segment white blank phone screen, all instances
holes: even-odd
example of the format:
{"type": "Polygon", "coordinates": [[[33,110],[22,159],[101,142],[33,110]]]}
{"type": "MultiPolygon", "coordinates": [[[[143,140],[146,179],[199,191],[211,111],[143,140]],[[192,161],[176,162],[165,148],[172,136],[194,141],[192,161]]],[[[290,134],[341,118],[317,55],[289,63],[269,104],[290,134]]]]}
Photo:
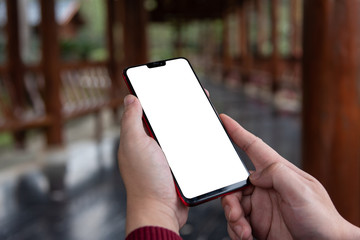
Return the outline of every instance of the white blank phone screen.
{"type": "Polygon", "coordinates": [[[128,69],[127,75],[140,102],[156,137],[164,153],[175,178],[184,196],[190,199],[248,179],[248,173],[233,146],[188,62],[182,58],[166,61],[166,65],[153,68],[149,68],[145,65],[128,69]]]}

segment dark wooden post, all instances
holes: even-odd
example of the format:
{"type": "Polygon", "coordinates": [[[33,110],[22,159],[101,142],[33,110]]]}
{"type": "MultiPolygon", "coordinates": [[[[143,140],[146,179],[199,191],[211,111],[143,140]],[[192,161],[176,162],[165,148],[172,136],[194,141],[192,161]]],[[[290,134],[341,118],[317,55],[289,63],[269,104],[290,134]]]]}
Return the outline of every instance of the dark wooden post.
{"type": "Polygon", "coordinates": [[[109,73],[113,87],[112,88],[111,96],[115,98],[116,92],[117,89],[118,91],[119,86],[116,56],[115,55],[114,31],[115,19],[115,5],[114,0],[105,0],[106,4],[106,17],[107,15],[106,24],[106,36],[107,40],[108,60],[108,67],[109,73]]]}
{"type": "Polygon", "coordinates": [[[279,16],[278,12],[279,8],[279,4],[278,0],[271,0],[271,38],[272,46],[273,46],[271,59],[272,77],[272,90],[274,94],[277,90],[279,90],[280,85],[279,78],[279,70],[280,72],[279,65],[279,59],[280,61],[278,42],[278,16],[279,16]]]}
{"type": "MultiPolygon", "coordinates": [[[[112,86],[110,92],[111,100],[120,98],[122,97],[121,90],[121,69],[125,66],[121,66],[120,59],[118,55],[119,46],[121,43],[120,41],[116,42],[115,39],[115,32],[119,30],[120,27],[116,23],[116,17],[115,13],[116,9],[116,4],[114,0],[105,0],[106,10],[106,17],[107,15],[106,24],[107,47],[108,53],[108,69],[111,82],[112,86]]],[[[113,113],[114,121],[118,123],[118,107],[114,106],[112,109],[113,113]]],[[[96,114],[97,118],[101,116],[100,114],[96,114]]],[[[97,119],[97,121],[101,122],[101,119],[97,119]]],[[[100,127],[100,124],[96,125],[100,127]]]]}
{"type": "Polygon", "coordinates": [[[349,0],[321,1],[305,0],[304,9],[303,54],[303,161],[304,169],[317,178],[324,184],[338,210],[346,219],[359,226],[360,222],[360,121],[359,56],[358,46],[359,42],[359,17],[358,13],[359,5],[358,1],[349,0]]]}
{"type": "MultiPolygon", "coordinates": [[[[23,110],[25,106],[26,102],[26,96],[24,80],[24,69],[21,57],[20,48],[19,20],[18,7],[18,0],[6,0],[7,8],[7,34],[8,38],[7,43],[7,56],[8,66],[9,78],[11,82],[6,85],[10,88],[9,90],[11,98],[13,114],[11,115],[14,121],[17,117],[15,113],[23,110]]],[[[14,135],[16,146],[21,148],[24,147],[25,135],[25,131],[15,131],[14,135]]]]}
{"type": "Polygon", "coordinates": [[[25,102],[25,86],[23,80],[23,64],[21,59],[20,46],[19,22],[18,9],[18,0],[7,0],[6,4],[7,4],[7,33],[8,40],[7,41],[7,53],[8,67],[9,75],[13,84],[12,84],[15,88],[16,94],[16,98],[11,100],[16,102],[14,103],[16,108],[20,108],[24,107],[25,102]]]}
{"type": "Polygon", "coordinates": [[[45,82],[45,101],[47,114],[51,117],[51,124],[46,131],[48,145],[63,145],[63,129],[62,108],[60,96],[60,79],[59,68],[60,58],[58,38],[58,26],[55,19],[55,0],[40,0],[41,6],[41,28],[42,50],[42,63],[41,61],[45,82]]]}
{"type": "Polygon", "coordinates": [[[123,0],[123,13],[124,15],[122,19],[123,23],[124,35],[124,45],[125,59],[126,65],[130,65],[139,64],[143,63],[147,61],[147,34],[146,30],[147,24],[147,13],[144,7],[144,0],[123,0]]]}
{"type": "MultiPolygon", "coordinates": [[[[8,83],[11,99],[12,104],[11,105],[12,109],[11,116],[14,121],[19,117],[16,113],[18,113],[24,110],[26,103],[26,94],[24,80],[24,68],[23,63],[21,58],[20,45],[19,22],[19,4],[17,0],[7,0],[7,18],[8,16],[7,29],[8,38],[7,45],[8,45],[7,50],[8,69],[10,82],[12,83],[8,83]]],[[[16,147],[21,148],[25,148],[25,139],[26,135],[25,131],[21,130],[22,131],[14,131],[13,134],[15,141],[16,147]]]]}

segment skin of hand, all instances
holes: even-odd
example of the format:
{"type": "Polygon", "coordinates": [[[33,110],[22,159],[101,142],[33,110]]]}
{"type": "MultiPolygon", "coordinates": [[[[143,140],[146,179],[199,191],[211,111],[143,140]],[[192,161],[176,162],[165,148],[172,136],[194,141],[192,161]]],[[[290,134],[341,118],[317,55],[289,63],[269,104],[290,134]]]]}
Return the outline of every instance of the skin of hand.
{"type": "Polygon", "coordinates": [[[154,139],[147,135],[143,125],[142,116],[143,114],[141,105],[137,98],[132,95],[127,95],[124,100],[124,111],[121,123],[121,130],[119,150],[118,155],[120,172],[126,188],[127,200],[126,235],[138,228],[144,226],[158,226],[166,228],[178,233],[180,228],[185,224],[188,216],[188,208],[182,204],[177,195],[172,176],[167,162],[162,150],[154,139]]]}
{"type": "Polygon", "coordinates": [[[360,232],[358,228],[345,220],[336,210],[328,194],[324,188],[315,178],[301,170],[283,158],[276,152],[258,138],[245,130],[239,124],[229,117],[222,114],[220,116],[229,134],[235,143],[245,151],[252,161],[256,169],[250,176],[251,186],[222,198],[222,203],[228,224],[228,232],[232,239],[266,239],[360,239],[360,232]]]}

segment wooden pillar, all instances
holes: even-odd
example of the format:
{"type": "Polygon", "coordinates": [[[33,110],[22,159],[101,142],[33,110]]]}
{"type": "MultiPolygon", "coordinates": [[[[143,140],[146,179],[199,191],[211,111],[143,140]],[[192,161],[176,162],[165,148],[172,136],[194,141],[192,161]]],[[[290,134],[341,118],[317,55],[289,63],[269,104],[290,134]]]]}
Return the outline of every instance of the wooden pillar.
{"type": "Polygon", "coordinates": [[[272,89],[273,93],[274,93],[279,90],[280,85],[279,78],[279,70],[280,72],[279,65],[279,59],[280,61],[278,42],[278,32],[279,34],[278,27],[278,21],[279,13],[278,15],[279,7],[279,1],[277,0],[271,0],[271,38],[272,46],[273,46],[271,59],[272,77],[272,89]]]}
{"type": "Polygon", "coordinates": [[[148,52],[147,45],[147,34],[146,30],[147,24],[147,13],[144,7],[144,0],[123,0],[123,19],[122,17],[124,32],[124,48],[126,65],[132,65],[144,63],[148,60],[147,56],[148,52]]]}
{"type": "Polygon", "coordinates": [[[7,38],[8,36],[7,45],[7,53],[8,67],[9,75],[16,92],[16,96],[13,100],[16,108],[20,108],[24,107],[25,102],[25,87],[23,79],[23,64],[21,59],[20,46],[19,22],[18,9],[18,0],[7,0],[6,4],[7,4],[7,38]]]}
{"type": "Polygon", "coordinates": [[[304,8],[303,55],[303,163],[304,169],[317,178],[325,186],[338,210],[346,219],[359,226],[360,222],[360,109],[359,68],[360,63],[358,46],[359,40],[359,2],[351,0],[337,0],[333,1],[323,0],[319,1],[305,0],[304,8]]]}
{"type": "Polygon", "coordinates": [[[62,108],[60,96],[60,72],[59,74],[60,55],[58,39],[58,26],[55,19],[55,0],[40,0],[41,6],[41,28],[42,50],[42,69],[44,74],[45,84],[45,101],[47,114],[51,117],[51,125],[46,130],[47,142],[51,145],[63,145],[63,129],[62,108]]]}
{"type": "MultiPolygon", "coordinates": [[[[116,4],[115,0],[105,0],[106,4],[106,17],[107,15],[106,24],[107,47],[108,53],[108,69],[111,81],[112,86],[110,94],[112,99],[119,98],[121,93],[121,85],[122,81],[121,76],[121,71],[125,66],[121,66],[121,57],[117,56],[121,43],[115,41],[115,32],[119,33],[119,29],[114,28],[120,28],[116,23],[116,17],[115,13],[116,9],[116,4]]],[[[114,108],[115,116],[117,113],[116,108],[114,108]]]]}
{"type": "MultiPolygon", "coordinates": [[[[108,61],[108,69],[112,87],[110,88],[110,92],[111,100],[121,98],[121,87],[120,83],[121,77],[119,70],[124,68],[122,67],[119,62],[119,57],[116,56],[118,50],[115,44],[115,30],[116,24],[116,17],[115,13],[117,5],[114,0],[104,0],[106,7],[106,33],[107,39],[108,61]]],[[[95,113],[96,121],[96,136],[100,141],[101,135],[101,128],[102,130],[101,121],[101,114],[95,113]]],[[[113,117],[114,122],[119,122],[118,115],[119,117],[118,111],[118,107],[115,105],[112,109],[113,117]]]]}
{"type": "MultiPolygon", "coordinates": [[[[7,55],[9,78],[11,82],[7,84],[9,86],[9,90],[11,98],[12,106],[12,117],[14,121],[17,117],[15,112],[22,112],[26,104],[26,94],[24,80],[24,69],[21,57],[20,48],[19,19],[19,15],[18,0],[6,0],[7,8],[7,38],[8,36],[7,45],[7,55]]],[[[20,148],[24,147],[25,137],[25,131],[14,131],[14,137],[16,146],[20,148]]]]}
{"type": "MultiPolygon", "coordinates": [[[[117,66],[115,54],[114,37],[114,31],[115,15],[114,11],[115,9],[115,5],[114,0],[105,0],[106,10],[106,38],[107,42],[108,60],[108,68],[113,88],[112,89],[116,90],[118,87],[118,83],[117,66]]],[[[114,91],[111,94],[113,98],[115,93],[114,91]]]]}

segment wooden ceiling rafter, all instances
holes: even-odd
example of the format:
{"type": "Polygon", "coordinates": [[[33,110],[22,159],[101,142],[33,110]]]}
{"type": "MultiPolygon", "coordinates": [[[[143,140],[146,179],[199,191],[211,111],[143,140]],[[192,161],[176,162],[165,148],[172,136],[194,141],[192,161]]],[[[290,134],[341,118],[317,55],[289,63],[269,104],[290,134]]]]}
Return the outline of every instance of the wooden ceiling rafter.
{"type": "Polygon", "coordinates": [[[178,1],[160,0],[156,0],[156,8],[149,12],[150,21],[155,22],[161,22],[175,20],[189,21],[190,20],[215,19],[219,19],[223,17],[224,12],[230,4],[236,4],[243,1],[228,0],[224,1],[214,0],[186,0],[178,1]]]}

